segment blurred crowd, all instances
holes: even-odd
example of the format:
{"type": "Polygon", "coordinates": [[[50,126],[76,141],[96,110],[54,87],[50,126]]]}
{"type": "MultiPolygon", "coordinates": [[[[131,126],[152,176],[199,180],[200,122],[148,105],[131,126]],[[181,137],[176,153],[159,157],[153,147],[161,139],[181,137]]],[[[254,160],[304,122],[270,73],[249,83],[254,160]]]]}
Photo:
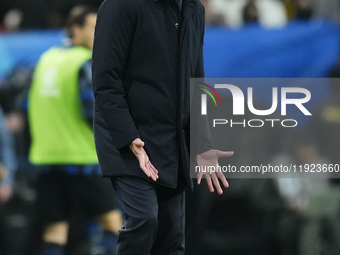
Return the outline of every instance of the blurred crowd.
{"type": "Polygon", "coordinates": [[[207,10],[207,24],[214,24],[223,25],[231,27],[241,27],[242,25],[258,23],[269,28],[280,28],[286,25],[289,20],[295,19],[308,20],[314,18],[325,18],[333,20],[338,23],[339,21],[340,2],[336,0],[203,0],[207,10]]]}
{"type": "MultiPolygon", "coordinates": [[[[187,192],[187,255],[274,255],[340,255],[340,182],[334,179],[275,178],[277,179],[230,179],[230,189],[221,197],[209,194],[204,186],[197,186],[194,193],[187,192]]],[[[27,94],[31,84],[34,66],[14,67],[0,83],[0,254],[9,255],[35,255],[40,242],[41,231],[37,226],[36,211],[36,185],[39,172],[28,160],[30,141],[29,124],[27,116],[27,94]]],[[[237,153],[225,163],[235,165],[256,165],[263,162],[276,165],[324,163],[339,164],[340,142],[340,81],[340,62],[329,72],[330,83],[329,88],[331,92],[329,98],[318,106],[310,121],[303,130],[298,130],[294,136],[286,137],[281,133],[271,132],[265,129],[257,130],[235,130],[230,132],[228,141],[230,148],[237,153]]],[[[247,26],[260,26],[270,29],[280,29],[287,26],[291,20],[307,22],[318,18],[329,19],[340,26],[340,0],[201,0],[206,10],[206,26],[222,26],[232,29],[241,29],[247,26]]],[[[0,42],[2,34],[26,30],[65,27],[67,15],[71,7],[80,4],[88,4],[98,8],[102,0],[13,0],[0,3],[0,42]]],[[[96,254],[93,241],[99,233],[95,222],[80,212],[76,212],[72,217],[71,223],[69,248],[70,254],[96,254]],[[89,247],[86,252],[78,247],[85,245],[89,247]]]]}
{"type": "MultiPolygon", "coordinates": [[[[314,18],[325,18],[333,20],[338,24],[340,21],[340,4],[338,0],[201,0],[206,9],[206,23],[209,25],[220,25],[235,28],[240,27],[245,24],[254,23],[259,23],[265,27],[274,28],[279,28],[285,26],[291,19],[299,19],[306,20],[314,18]]],[[[60,0],[56,1],[42,0],[38,2],[31,0],[15,0],[1,3],[0,18],[2,21],[0,27],[0,32],[10,32],[22,29],[55,28],[64,27],[68,11],[73,6],[80,4],[87,4],[98,8],[102,1],[100,0],[80,0],[64,1],[60,0]]]]}

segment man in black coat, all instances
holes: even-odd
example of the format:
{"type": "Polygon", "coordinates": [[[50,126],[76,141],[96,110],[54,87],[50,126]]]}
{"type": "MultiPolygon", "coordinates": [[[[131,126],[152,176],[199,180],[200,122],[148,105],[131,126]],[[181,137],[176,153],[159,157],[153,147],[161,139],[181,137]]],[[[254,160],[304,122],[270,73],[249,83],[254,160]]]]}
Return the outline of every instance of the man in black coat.
{"type": "MultiPolygon", "coordinates": [[[[114,187],[117,191],[124,213],[125,226],[120,230],[117,254],[139,255],[158,254],[184,254],[184,186],[192,187],[189,171],[189,153],[188,149],[190,98],[190,78],[204,77],[203,56],[204,22],[204,6],[197,0],[105,0],[99,9],[95,37],[93,56],[93,87],[95,99],[94,129],[97,152],[104,176],[110,176],[114,187]]],[[[219,156],[231,156],[233,152],[224,152],[213,150],[208,138],[202,140],[205,145],[198,148],[191,148],[191,153],[197,155],[196,160],[199,165],[216,165],[219,156]]],[[[210,191],[214,192],[213,183],[218,193],[222,195],[222,189],[216,176],[207,174],[206,178],[210,191]]],[[[228,187],[226,179],[221,175],[223,186],[228,187]]]]}

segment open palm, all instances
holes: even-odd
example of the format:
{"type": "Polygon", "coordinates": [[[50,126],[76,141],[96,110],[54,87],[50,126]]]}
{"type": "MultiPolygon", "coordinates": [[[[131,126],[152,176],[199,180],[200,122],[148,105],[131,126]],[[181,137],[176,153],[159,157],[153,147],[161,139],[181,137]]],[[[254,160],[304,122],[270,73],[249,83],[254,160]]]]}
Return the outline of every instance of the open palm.
{"type": "MultiPolygon", "coordinates": [[[[200,169],[208,169],[208,167],[214,166],[217,170],[219,165],[217,160],[221,157],[229,157],[231,156],[235,153],[231,151],[210,150],[196,156],[196,162],[200,169]]],[[[225,188],[228,188],[229,186],[228,182],[222,172],[218,171],[212,172],[204,171],[206,172],[200,171],[198,174],[197,179],[197,183],[200,184],[203,176],[205,177],[207,182],[208,186],[210,192],[214,192],[214,185],[216,189],[218,194],[223,194],[223,190],[222,189],[219,181],[218,179],[219,177],[222,183],[225,188]]]]}

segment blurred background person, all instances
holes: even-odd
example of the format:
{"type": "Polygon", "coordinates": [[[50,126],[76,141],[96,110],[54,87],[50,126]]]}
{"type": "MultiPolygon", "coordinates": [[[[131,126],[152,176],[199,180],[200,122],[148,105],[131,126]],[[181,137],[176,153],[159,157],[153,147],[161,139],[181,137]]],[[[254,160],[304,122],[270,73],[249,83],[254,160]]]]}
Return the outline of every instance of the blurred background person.
{"type": "MultiPolygon", "coordinates": [[[[210,8],[212,13],[222,15],[226,21],[226,25],[235,28],[241,27],[244,22],[244,11],[245,7],[251,5],[255,5],[258,13],[258,17],[260,24],[265,27],[274,28],[281,28],[287,24],[287,17],[285,7],[283,3],[278,0],[256,0],[252,1],[244,0],[210,0],[210,8]]],[[[253,6],[250,8],[254,10],[253,6]]]]}
{"type": "Polygon", "coordinates": [[[258,24],[259,20],[258,11],[257,7],[255,3],[255,0],[248,0],[245,6],[244,7],[242,14],[243,20],[243,24],[246,25],[254,25],[258,24]]]}
{"type": "Polygon", "coordinates": [[[328,19],[340,24],[340,15],[339,17],[340,9],[340,1],[336,0],[283,0],[287,11],[287,14],[290,19],[294,19],[296,17],[301,17],[303,16],[309,19],[313,17],[314,18],[319,18],[328,19]]]}
{"type": "Polygon", "coordinates": [[[331,70],[329,82],[331,93],[330,97],[326,100],[320,103],[316,108],[312,118],[309,124],[309,128],[316,140],[316,142],[322,154],[327,156],[332,164],[339,164],[340,162],[339,154],[340,148],[340,137],[339,133],[340,127],[340,65],[339,63],[331,70]]]}
{"type": "Polygon", "coordinates": [[[12,195],[13,189],[14,178],[17,165],[16,156],[14,150],[12,138],[10,133],[8,130],[6,123],[5,117],[0,107],[0,151],[0,174],[1,178],[0,185],[0,200],[2,204],[6,203],[10,199],[12,195]]]}
{"type": "Polygon", "coordinates": [[[13,194],[14,177],[17,165],[16,158],[15,154],[11,135],[7,128],[5,118],[2,110],[0,107],[0,252],[6,254],[7,252],[7,247],[6,238],[3,231],[5,222],[4,221],[4,208],[6,204],[11,198],[13,194]]]}
{"type": "Polygon", "coordinates": [[[91,57],[96,19],[96,10],[87,6],[76,6],[71,11],[67,21],[67,31],[72,45],[65,47],[55,47],[47,51],[41,58],[35,70],[32,86],[29,92],[29,105],[28,109],[30,130],[32,137],[32,142],[30,152],[30,160],[41,167],[41,174],[37,183],[38,201],[38,214],[43,223],[43,244],[41,254],[64,254],[64,247],[67,243],[68,236],[69,220],[72,211],[79,207],[88,214],[96,216],[103,230],[103,235],[100,241],[102,250],[98,250],[96,254],[115,254],[116,244],[116,236],[122,224],[121,214],[117,208],[116,201],[109,180],[103,179],[100,175],[100,171],[94,145],[92,125],[93,117],[93,98],[91,86],[91,57]]]}
{"type": "Polygon", "coordinates": [[[313,0],[313,5],[315,10],[315,14],[319,17],[322,18],[326,18],[334,21],[338,24],[340,24],[340,15],[339,17],[340,9],[340,1],[336,0],[313,0]]]}
{"type": "Polygon", "coordinates": [[[212,1],[210,0],[203,0],[201,1],[205,8],[205,24],[208,26],[226,26],[227,22],[226,23],[225,15],[218,13],[216,13],[211,10],[212,6],[212,1]]]}
{"type": "Polygon", "coordinates": [[[23,12],[17,9],[12,9],[14,10],[11,10],[6,13],[2,23],[0,26],[0,31],[5,33],[18,31],[22,22],[23,18],[23,12]]]}
{"type": "Polygon", "coordinates": [[[328,166],[330,162],[328,158],[322,156],[313,136],[304,132],[298,132],[295,139],[292,140],[286,152],[275,156],[271,164],[277,166],[281,165],[285,166],[294,165],[298,168],[296,175],[292,178],[287,178],[283,175],[276,179],[277,187],[285,206],[281,213],[281,218],[286,221],[286,225],[281,225],[281,231],[286,234],[282,241],[282,249],[289,251],[296,249],[295,253],[303,255],[332,254],[340,254],[340,224],[338,212],[340,208],[340,189],[332,185],[330,181],[331,173],[325,173],[320,176],[316,177],[312,174],[300,173],[299,165],[305,168],[305,166],[312,167],[315,165],[328,166]]]}
{"type": "Polygon", "coordinates": [[[306,21],[310,20],[313,16],[313,5],[312,0],[296,0],[296,12],[295,17],[297,20],[306,21]]]}
{"type": "MultiPolygon", "coordinates": [[[[13,60],[12,60],[7,48],[2,41],[2,38],[0,33],[0,54],[1,58],[0,65],[0,77],[1,77],[5,77],[12,69],[14,65],[13,60]]],[[[1,82],[1,78],[0,78],[0,82],[1,82]]]]}

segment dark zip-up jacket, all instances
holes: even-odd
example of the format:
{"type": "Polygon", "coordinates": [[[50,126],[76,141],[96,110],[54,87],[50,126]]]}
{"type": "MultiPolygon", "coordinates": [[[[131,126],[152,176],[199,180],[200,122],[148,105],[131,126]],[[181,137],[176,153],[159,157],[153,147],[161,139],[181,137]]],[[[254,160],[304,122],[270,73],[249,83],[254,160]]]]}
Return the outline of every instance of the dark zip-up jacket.
{"type": "Polygon", "coordinates": [[[105,0],[99,9],[93,54],[93,87],[95,100],[94,119],[94,131],[97,151],[102,170],[104,176],[116,176],[127,175],[134,176],[151,181],[140,168],[137,160],[128,147],[134,139],[141,138],[145,143],[145,149],[152,163],[159,170],[159,178],[156,183],[176,188],[178,174],[182,174],[190,187],[191,183],[189,175],[189,144],[190,78],[204,77],[203,56],[204,16],[204,6],[197,0],[183,0],[181,12],[175,0],[105,0]]]}

